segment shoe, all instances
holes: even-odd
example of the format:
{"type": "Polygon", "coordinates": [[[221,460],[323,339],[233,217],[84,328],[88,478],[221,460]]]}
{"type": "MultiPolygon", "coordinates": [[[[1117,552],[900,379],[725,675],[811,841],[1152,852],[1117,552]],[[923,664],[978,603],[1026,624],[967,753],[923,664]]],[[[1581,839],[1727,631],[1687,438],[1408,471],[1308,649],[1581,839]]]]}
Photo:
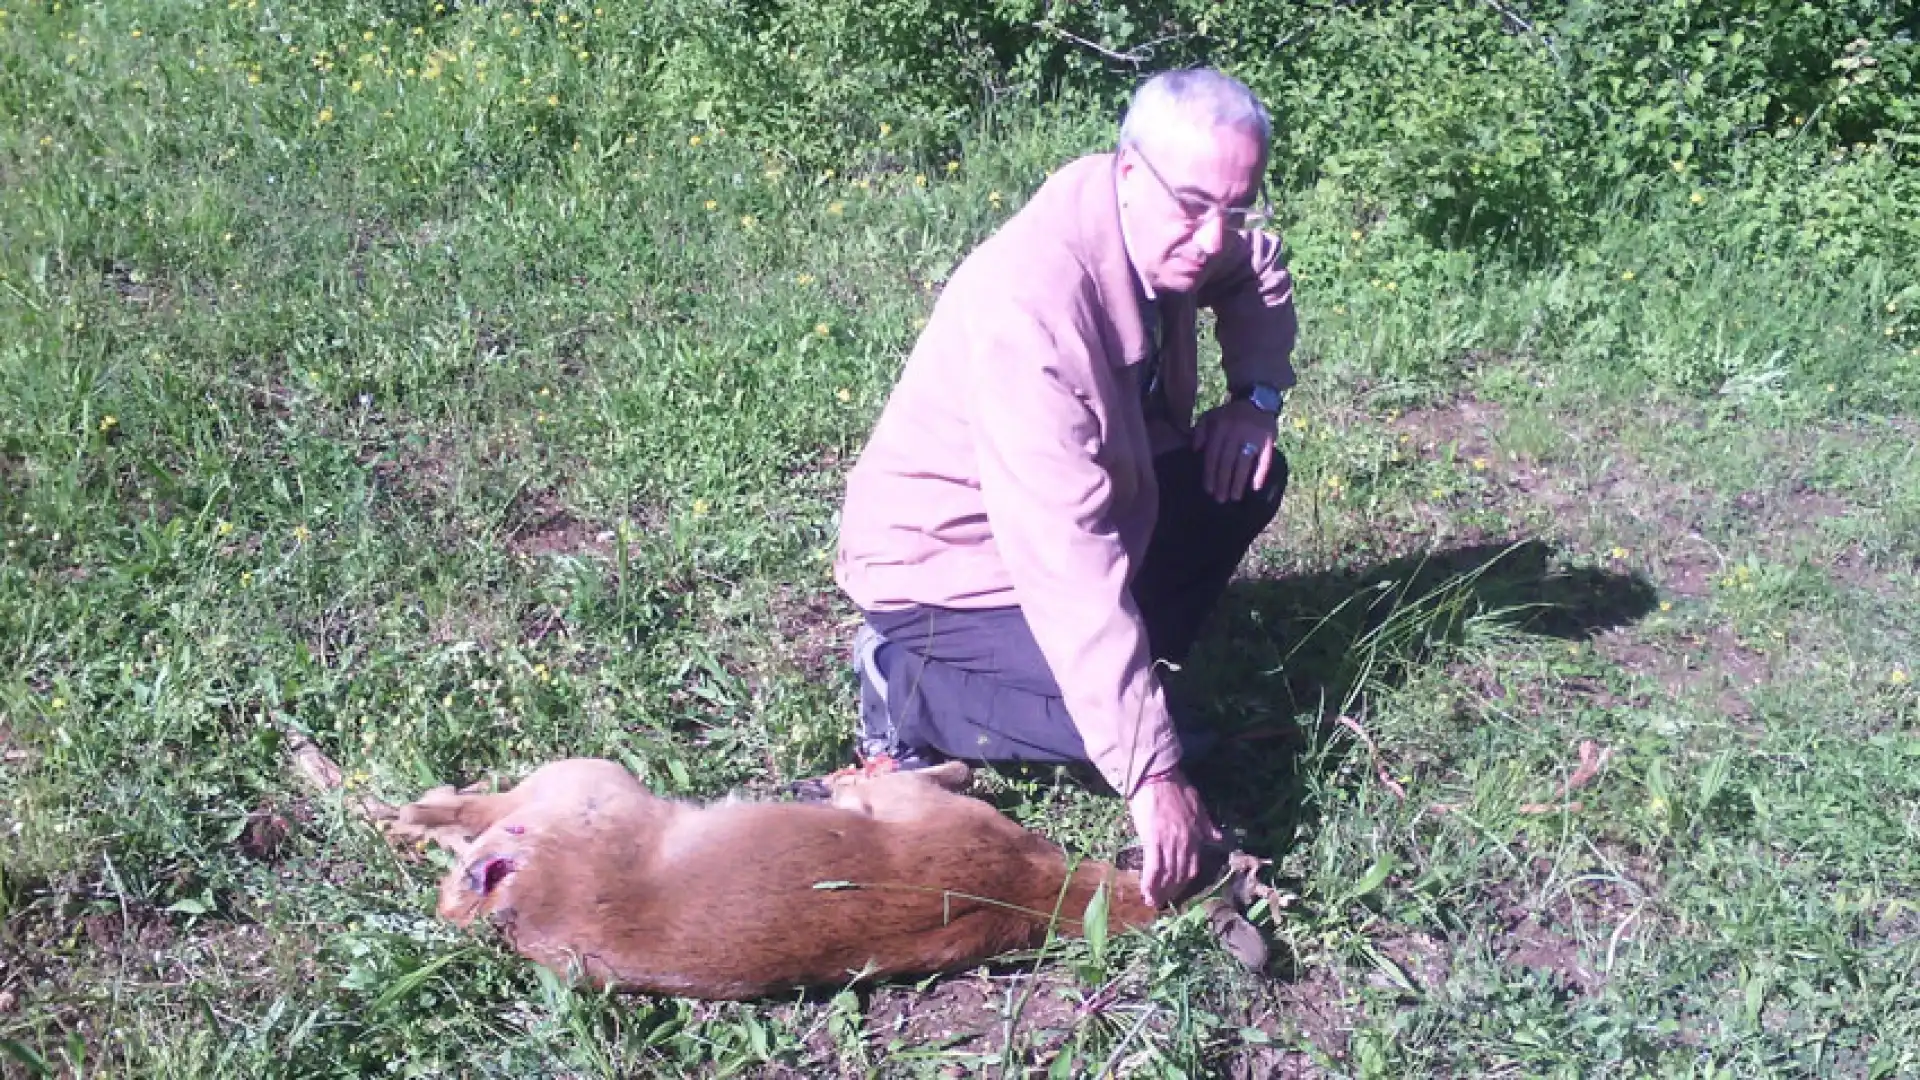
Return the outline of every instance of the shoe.
{"type": "Polygon", "coordinates": [[[853,645],[853,666],[860,682],[860,731],[856,749],[857,758],[864,763],[889,759],[897,770],[911,771],[930,767],[944,760],[930,748],[902,746],[888,708],[887,680],[881,669],[878,655],[880,648],[890,643],[867,623],[863,622],[856,632],[853,645]]]}

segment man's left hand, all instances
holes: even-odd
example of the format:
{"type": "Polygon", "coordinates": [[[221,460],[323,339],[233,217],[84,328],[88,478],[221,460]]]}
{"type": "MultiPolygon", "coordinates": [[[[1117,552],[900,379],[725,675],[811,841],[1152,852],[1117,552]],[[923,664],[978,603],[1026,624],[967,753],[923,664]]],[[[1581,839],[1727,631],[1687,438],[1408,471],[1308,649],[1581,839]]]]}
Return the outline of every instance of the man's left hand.
{"type": "Polygon", "coordinates": [[[1193,430],[1193,447],[1202,452],[1202,484],[1207,493],[1218,502],[1237,501],[1251,488],[1256,489],[1265,485],[1275,451],[1278,418],[1247,401],[1235,399],[1208,411],[1200,416],[1193,430]]]}

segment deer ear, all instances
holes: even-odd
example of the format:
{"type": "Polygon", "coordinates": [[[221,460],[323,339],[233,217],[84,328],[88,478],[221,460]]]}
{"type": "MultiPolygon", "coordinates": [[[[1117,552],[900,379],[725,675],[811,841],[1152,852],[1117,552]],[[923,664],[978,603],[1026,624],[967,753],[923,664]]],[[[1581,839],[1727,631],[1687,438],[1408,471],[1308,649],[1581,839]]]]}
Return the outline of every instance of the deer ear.
{"type": "Polygon", "coordinates": [[[949,760],[919,771],[918,775],[940,787],[953,792],[960,792],[967,787],[971,779],[971,769],[961,760],[949,760]]]}

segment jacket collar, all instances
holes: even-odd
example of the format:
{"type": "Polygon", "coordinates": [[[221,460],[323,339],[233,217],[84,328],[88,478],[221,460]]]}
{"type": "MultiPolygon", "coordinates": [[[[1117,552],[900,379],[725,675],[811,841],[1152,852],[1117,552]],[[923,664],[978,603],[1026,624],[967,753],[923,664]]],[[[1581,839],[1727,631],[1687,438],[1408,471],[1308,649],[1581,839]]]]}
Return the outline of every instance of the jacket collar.
{"type": "Polygon", "coordinates": [[[1145,359],[1150,347],[1146,289],[1128,254],[1119,208],[1115,153],[1091,154],[1070,164],[1062,172],[1070,171],[1077,216],[1074,243],[1076,253],[1091,274],[1102,312],[1110,322],[1119,347],[1117,358],[1122,365],[1134,365],[1145,359]]]}

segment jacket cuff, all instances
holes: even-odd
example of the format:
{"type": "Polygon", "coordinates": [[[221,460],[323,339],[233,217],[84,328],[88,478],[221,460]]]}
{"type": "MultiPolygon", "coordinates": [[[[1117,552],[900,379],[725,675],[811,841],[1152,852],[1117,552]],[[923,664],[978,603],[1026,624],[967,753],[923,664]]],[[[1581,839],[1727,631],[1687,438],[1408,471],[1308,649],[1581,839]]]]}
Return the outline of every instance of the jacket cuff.
{"type": "Polygon", "coordinates": [[[1156,733],[1143,724],[1137,731],[1138,741],[1119,740],[1093,755],[1093,763],[1108,783],[1125,799],[1130,800],[1150,778],[1177,767],[1181,761],[1181,749],[1169,722],[1163,722],[1156,733]]]}

